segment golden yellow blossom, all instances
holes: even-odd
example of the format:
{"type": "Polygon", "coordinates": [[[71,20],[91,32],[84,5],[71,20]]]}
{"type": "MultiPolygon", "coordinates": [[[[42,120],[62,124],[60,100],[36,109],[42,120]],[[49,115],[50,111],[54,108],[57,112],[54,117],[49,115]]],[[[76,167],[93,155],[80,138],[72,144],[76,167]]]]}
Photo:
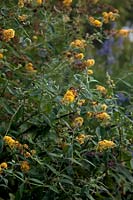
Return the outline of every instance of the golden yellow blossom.
{"type": "Polygon", "coordinates": [[[18,20],[22,22],[26,21],[28,17],[29,16],[24,14],[19,16],[18,15],[18,20]]]}
{"type": "Polygon", "coordinates": [[[75,89],[72,87],[68,90],[67,91],[64,96],[62,100],[62,103],[70,103],[74,102],[75,98],[77,97],[77,93],[75,89]]]}
{"type": "Polygon", "coordinates": [[[80,99],[77,103],[78,106],[81,106],[85,103],[85,99],[80,99]]]}
{"type": "Polygon", "coordinates": [[[76,117],[73,122],[72,125],[74,127],[81,127],[84,121],[82,117],[76,117]]]}
{"type": "Polygon", "coordinates": [[[93,112],[87,112],[87,116],[90,118],[93,117],[94,113],[93,115],[93,112]]]}
{"type": "Polygon", "coordinates": [[[88,75],[92,75],[93,74],[93,70],[89,70],[87,71],[88,75]]]}
{"type": "Polygon", "coordinates": [[[24,0],[18,0],[18,6],[19,8],[23,8],[24,6],[24,0]]]}
{"type": "Polygon", "coordinates": [[[15,34],[15,31],[12,29],[7,29],[3,30],[3,34],[2,32],[3,36],[3,40],[7,42],[11,40],[10,39],[14,38],[15,34]]]}
{"type": "Polygon", "coordinates": [[[80,40],[81,39],[77,39],[70,43],[70,46],[76,48],[84,48],[86,45],[86,41],[82,39],[80,40]]]}
{"type": "Polygon", "coordinates": [[[107,24],[108,23],[111,21],[115,21],[116,18],[118,14],[111,12],[103,12],[102,14],[103,18],[103,22],[107,24]]]}
{"type": "Polygon", "coordinates": [[[88,18],[90,24],[93,26],[97,27],[101,27],[102,26],[102,22],[98,20],[91,16],[88,18]]]}
{"type": "Polygon", "coordinates": [[[32,63],[28,63],[25,65],[25,69],[29,72],[33,72],[34,73],[38,71],[36,70],[35,70],[32,63]]]}
{"type": "Polygon", "coordinates": [[[108,106],[106,104],[102,104],[101,107],[102,110],[105,111],[107,110],[108,106]]]}
{"type": "Polygon", "coordinates": [[[34,156],[36,153],[36,149],[35,151],[34,149],[30,151],[32,156],[34,156]]]}
{"type": "Polygon", "coordinates": [[[77,136],[76,139],[80,144],[83,144],[85,140],[87,137],[86,135],[82,134],[81,134],[77,136]]]}
{"type": "Polygon", "coordinates": [[[35,42],[38,38],[35,34],[32,38],[35,42]]]}
{"type": "Polygon", "coordinates": [[[16,146],[16,142],[12,137],[8,136],[4,136],[3,141],[4,139],[4,141],[11,149],[15,147],[16,146]]]}
{"type": "Polygon", "coordinates": [[[0,53],[0,59],[3,59],[4,56],[3,53],[0,53]]]}
{"type": "Polygon", "coordinates": [[[117,30],[117,35],[123,37],[128,37],[128,36],[130,32],[130,30],[122,29],[118,31],[117,30]]]}
{"type": "Polygon", "coordinates": [[[89,59],[85,61],[84,60],[84,64],[86,67],[90,67],[94,65],[95,64],[95,60],[93,59],[89,59]]]}
{"type": "Polygon", "coordinates": [[[6,162],[4,162],[0,164],[0,168],[5,169],[7,169],[8,166],[6,162]]]}
{"type": "Polygon", "coordinates": [[[29,146],[27,144],[23,144],[23,146],[25,149],[29,149],[29,146]]]}
{"type": "Polygon", "coordinates": [[[102,26],[102,22],[98,20],[94,20],[93,24],[92,25],[96,27],[101,27],[102,26]]]}
{"type": "Polygon", "coordinates": [[[97,150],[101,152],[105,150],[110,148],[114,148],[116,146],[114,142],[109,140],[102,140],[104,141],[99,141],[98,143],[97,150]]]}
{"type": "Polygon", "coordinates": [[[75,58],[78,59],[83,59],[84,58],[84,54],[83,53],[79,53],[75,55],[75,58]]]}
{"type": "Polygon", "coordinates": [[[72,0],[63,0],[63,5],[67,7],[71,6],[72,2],[72,0]]]}
{"type": "Polygon", "coordinates": [[[96,91],[97,89],[100,93],[101,91],[101,94],[106,95],[107,91],[106,88],[100,85],[96,85],[96,91]]]}
{"type": "Polygon", "coordinates": [[[26,158],[32,157],[31,156],[30,152],[25,152],[24,155],[25,159],[26,158]]]}
{"type": "Polygon", "coordinates": [[[23,161],[22,160],[21,165],[20,167],[23,172],[28,172],[30,170],[30,166],[28,162],[27,161],[23,161]]]}
{"type": "Polygon", "coordinates": [[[43,3],[43,0],[36,0],[37,4],[40,5],[43,3]]]}
{"type": "Polygon", "coordinates": [[[97,119],[105,121],[105,120],[109,120],[110,119],[110,115],[105,112],[102,112],[98,113],[95,115],[97,119]]]}

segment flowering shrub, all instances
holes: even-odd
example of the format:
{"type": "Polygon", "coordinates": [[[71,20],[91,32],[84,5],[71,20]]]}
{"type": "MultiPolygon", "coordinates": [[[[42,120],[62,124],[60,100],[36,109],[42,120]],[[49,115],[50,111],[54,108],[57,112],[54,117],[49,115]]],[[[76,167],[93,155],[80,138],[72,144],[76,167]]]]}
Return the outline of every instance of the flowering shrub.
{"type": "MultiPolygon", "coordinates": [[[[132,198],[132,193],[133,179],[132,175],[133,163],[132,153],[133,149],[132,130],[133,126],[132,111],[132,101],[131,94],[127,97],[122,95],[108,73],[105,75],[106,85],[94,78],[97,73],[98,65],[96,53],[97,42],[101,43],[106,42],[106,25],[117,19],[119,15],[116,9],[108,5],[102,7],[101,2],[96,0],[82,1],[61,1],[17,0],[19,1],[2,2],[0,36],[0,107],[1,111],[0,116],[0,195],[1,199],[14,199],[19,200],[29,199],[48,200],[52,199],[69,200],[119,199],[126,200],[132,198]],[[86,23],[90,30],[86,33],[86,23]]],[[[128,87],[131,92],[131,87],[129,83],[123,80],[128,87]]]]}

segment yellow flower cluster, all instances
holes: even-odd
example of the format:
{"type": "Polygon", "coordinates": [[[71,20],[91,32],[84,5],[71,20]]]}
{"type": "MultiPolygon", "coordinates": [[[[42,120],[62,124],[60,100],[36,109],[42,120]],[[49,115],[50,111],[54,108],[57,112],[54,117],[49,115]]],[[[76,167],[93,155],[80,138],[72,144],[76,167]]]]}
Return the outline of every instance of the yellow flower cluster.
{"type": "Polygon", "coordinates": [[[85,61],[84,60],[84,64],[86,67],[90,67],[94,65],[95,64],[95,60],[93,59],[89,59],[85,61]]]}
{"type": "Polygon", "coordinates": [[[102,14],[103,18],[103,22],[107,24],[108,23],[111,21],[115,21],[116,17],[116,13],[110,12],[103,12],[102,14]]]}
{"type": "Polygon", "coordinates": [[[100,85],[96,85],[96,90],[100,92],[101,94],[106,95],[107,93],[107,92],[106,88],[100,85]]]}
{"type": "Polygon", "coordinates": [[[30,156],[32,155],[33,156],[35,154],[35,150],[30,150],[27,144],[23,144],[23,146],[19,141],[15,140],[10,136],[4,136],[3,141],[4,139],[5,144],[7,145],[12,149],[18,149],[22,155],[26,158],[32,157],[30,156]]]}
{"type": "Polygon", "coordinates": [[[82,117],[76,117],[73,122],[72,125],[74,127],[81,127],[84,121],[82,117]]]}
{"type": "Polygon", "coordinates": [[[69,91],[68,89],[64,96],[62,100],[62,103],[70,103],[74,102],[75,98],[76,98],[77,94],[75,90],[70,88],[69,91]]]}
{"type": "Polygon", "coordinates": [[[72,0],[63,0],[63,5],[66,7],[70,7],[72,3],[72,0]]]}
{"type": "Polygon", "coordinates": [[[88,136],[84,134],[80,134],[80,135],[76,137],[76,140],[81,144],[85,143],[84,142],[87,137],[88,136]]]}
{"type": "Polygon", "coordinates": [[[101,152],[105,150],[110,148],[114,148],[116,146],[114,142],[112,141],[106,140],[102,140],[104,141],[99,141],[98,143],[97,150],[101,152]]]}
{"type": "Polygon", "coordinates": [[[86,41],[82,39],[80,40],[81,39],[77,39],[70,43],[70,46],[76,48],[84,48],[86,45],[86,41]]]}
{"type": "Polygon", "coordinates": [[[4,56],[3,53],[0,53],[0,59],[3,59],[4,56]]]}
{"type": "Polygon", "coordinates": [[[20,167],[23,172],[28,172],[30,170],[30,166],[28,162],[27,161],[23,161],[22,160],[21,165],[20,167]]]}
{"type": "Polygon", "coordinates": [[[14,39],[15,33],[16,32],[12,29],[6,29],[4,30],[3,30],[2,34],[3,36],[3,40],[7,42],[11,40],[13,37],[14,39]]]}
{"type": "Polygon", "coordinates": [[[102,22],[98,20],[91,16],[88,18],[90,24],[93,26],[98,27],[98,28],[102,26],[102,22]]]}
{"type": "Polygon", "coordinates": [[[38,71],[36,70],[35,70],[32,63],[28,63],[25,65],[25,69],[29,72],[37,73],[36,72],[38,71]]]}
{"type": "Polygon", "coordinates": [[[4,136],[4,138],[3,139],[6,144],[12,149],[18,146],[18,141],[15,141],[12,137],[8,136],[4,136]]]}
{"type": "Polygon", "coordinates": [[[117,30],[117,35],[123,37],[128,37],[128,36],[130,32],[130,30],[122,29],[118,31],[117,30]]]}
{"type": "Polygon", "coordinates": [[[82,53],[77,53],[79,54],[75,54],[75,58],[78,59],[82,60],[84,58],[84,54],[82,53]]]}
{"type": "Polygon", "coordinates": [[[98,113],[95,115],[97,119],[105,121],[110,119],[110,115],[105,112],[102,112],[98,113]]]}
{"type": "Polygon", "coordinates": [[[0,164],[0,175],[3,171],[3,169],[7,169],[8,166],[6,162],[4,162],[0,164]]]}
{"type": "Polygon", "coordinates": [[[23,22],[27,20],[28,16],[28,15],[23,14],[23,15],[18,16],[18,20],[21,22],[23,22]]]}

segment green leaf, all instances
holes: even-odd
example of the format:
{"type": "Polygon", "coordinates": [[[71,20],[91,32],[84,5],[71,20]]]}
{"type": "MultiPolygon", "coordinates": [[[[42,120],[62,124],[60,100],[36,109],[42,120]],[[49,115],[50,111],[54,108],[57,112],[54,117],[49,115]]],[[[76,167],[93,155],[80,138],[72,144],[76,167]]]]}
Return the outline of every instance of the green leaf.
{"type": "Polygon", "coordinates": [[[61,179],[60,181],[61,183],[65,183],[71,185],[73,185],[73,182],[69,181],[71,180],[65,179],[61,179]]]}
{"type": "Polygon", "coordinates": [[[59,172],[53,167],[48,164],[45,164],[45,166],[49,168],[54,174],[59,175],[59,172]]]}
{"type": "Polygon", "coordinates": [[[30,178],[29,180],[31,183],[35,183],[40,185],[38,186],[43,185],[45,184],[43,182],[39,180],[34,178],[30,178]]]}
{"type": "Polygon", "coordinates": [[[60,193],[59,192],[56,186],[49,185],[45,185],[45,187],[49,187],[48,188],[56,193],[60,193]]]}
{"type": "Polygon", "coordinates": [[[131,169],[133,169],[133,157],[130,161],[131,169]]]}

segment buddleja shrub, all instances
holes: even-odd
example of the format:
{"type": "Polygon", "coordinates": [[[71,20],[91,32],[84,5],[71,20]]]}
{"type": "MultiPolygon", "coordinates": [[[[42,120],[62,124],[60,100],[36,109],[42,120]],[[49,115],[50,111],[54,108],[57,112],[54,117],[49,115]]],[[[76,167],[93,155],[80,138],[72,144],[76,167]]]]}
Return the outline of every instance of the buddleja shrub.
{"type": "MultiPolygon", "coordinates": [[[[45,1],[20,1],[11,3],[2,2],[1,17],[2,24],[0,34],[1,41],[0,52],[0,80],[1,84],[0,93],[1,97],[0,104],[1,109],[0,146],[0,195],[1,199],[37,199],[42,200],[49,199],[73,199],[77,200],[82,199],[131,199],[132,193],[132,170],[133,166],[132,153],[132,111],[127,110],[131,103],[128,98],[128,106],[124,107],[121,103],[121,99],[116,96],[115,84],[109,75],[110,74],[106,74],[106,85],[104,86],[92,75],[96,73],[97,65],[93,56],[95,42],[101,42],[105,38],[104,25],[116,19],[119,12],[112,8],[102,15],[91,16],[87,14],[87,5],[85,1],[45,1]],[[88,24],[91,28],[92,33],[85,35],[84,22],[88,24]],[[84,9],[85,15],[81,18],[84,9]],[[76,32],[79,26],[80,31],[76,32]]],[[[93,15],[96,8],[100,8],[100,4],[95,1],[88,1],[91,3],[90,11],[93,15]]]]}

